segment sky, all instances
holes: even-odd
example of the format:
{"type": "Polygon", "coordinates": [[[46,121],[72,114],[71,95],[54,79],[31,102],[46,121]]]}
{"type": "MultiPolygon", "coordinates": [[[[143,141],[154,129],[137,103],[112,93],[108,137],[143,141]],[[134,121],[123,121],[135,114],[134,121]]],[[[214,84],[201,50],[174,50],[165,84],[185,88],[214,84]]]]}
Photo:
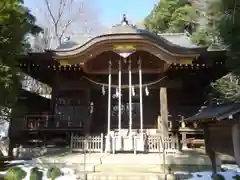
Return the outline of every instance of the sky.
{"type": "Polygon", "coordinates": [[[121,20],[122,14],[126,14],[129,20],[135,22],[135,23],[140,22],[149,14],[153,7],[159,0],[101,0],[97,1],[99,2],[98,6],[102,12],[100,16],[101,16],[101,20],[104,25],[110,26],[117,23],[121,20]]]}
{"type": "MultiPolygon", "coordinates": [[[[135,23],[137,23],[142,22],[145,17],[149,14],[153,7],[159,0],[95,0],[96,4],[94,4],[97,8],[99,15],[99,19],[102,24],[103,25],[109,27],[116,24],[120,22],[123,14],[126,14],[129,21],[135,23]]],[[[32,9],[36,8],[38,4],[35,2],[39,2],[39,0],[25,0],[25,5],[32,9]]]]}

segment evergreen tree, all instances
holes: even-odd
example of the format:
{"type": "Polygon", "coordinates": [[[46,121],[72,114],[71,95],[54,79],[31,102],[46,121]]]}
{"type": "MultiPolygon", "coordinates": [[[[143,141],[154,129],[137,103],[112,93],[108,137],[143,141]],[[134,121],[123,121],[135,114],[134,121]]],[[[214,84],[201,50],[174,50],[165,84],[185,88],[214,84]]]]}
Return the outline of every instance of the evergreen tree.
{"type": "Polygon", "coordinates": [[[240,51],[239,47],[240,41],[240,21],[236,19],[240,16],[240,2],[236,0],[219,0],[220,2],[219,7],[221,14],[217,28],[219,32],[219,36],[222,40],[226,48],[227,52],[227,57],[226,64],[228,69],[230,73],[224,77],[218,80],[213,84],[215,95],[224,101],[239,102],[240,100],[240,82],[239,84],[240,78],[240,51]]]}
{"type": "MultiPolygon", "coordinates": [[[[9,112],[11,116],[10,119],[9,136],[10,140],[9,151],[9,155],[12,155],[12,150],[15,144],[12,138],[16,132],[15,129],[15,124],[16,120],[15,115],[18,110],[16,106],[17,101],[20,88],[20,79],[21,81],[20,72],[18,66],[17,58],[19,54],[24,53],[29,49],[29,45],[27,37],[28,33],[38,33],[41,29],[35,25],[35,19],[29,11],[28,9],[23,6],[23,1],[19,0],[1,0],[0,3],[0,95],[0,108],[2,113],[4,109],[11,110],[7,112],[9,112]]],[[[6,116],[6,113],[2,114],[6,116]]]]}
{"type": "Polygon", "coordinates": [[[11,108],[14,104],[16,102],[18,91],[20,87],[20,82],[19,71],[17,67],[17,62],[16,58],[20,53],[24,53],[29,48],[29,44],[27,38],[27,33],[36,33],[40,31],[40,28],[35,25],[35,18],[30,13],[28,9],[23,6],[23,1],[19,0],[1,0],[0,3],[0,95],[1,93],[0,100],[0,107],[6,107],[11,108]]]}
{"type": "Polygon", "coordinates": [[[187,26],[194,24],[194,20],[196,17],[196,13],[193,7],[188,1],[184,0],[161,0],[153,9],[150,14],[146,17],[145,22],[145,27],[149,30],[153,32],[158,33],[170,32],[177,33],[184,32],[187,26]]]}
{"type": "Polygon", "coordinates": [[[156,33],[163,32],[184,32],[186,25],[194,25],[193,33],[191,35],[191,40],[198,45],[209,47],[209,50],[226,50],[227,54],[226,65],[230,73],[212,83],[212,87],[211,97],[220,99],[223,102],[233,102],[240,101],[240,96],[238,92],[240,92],[240,52],[239,48],[240,40],[240,21],[237,20],[240,14],[240,1],[236,0],[195,0],[189,1],[191,4],[186,1],[180,0],[162,0],[157,4],[149,15],[145,20],[145,24],[146,28],[156,33]]]}

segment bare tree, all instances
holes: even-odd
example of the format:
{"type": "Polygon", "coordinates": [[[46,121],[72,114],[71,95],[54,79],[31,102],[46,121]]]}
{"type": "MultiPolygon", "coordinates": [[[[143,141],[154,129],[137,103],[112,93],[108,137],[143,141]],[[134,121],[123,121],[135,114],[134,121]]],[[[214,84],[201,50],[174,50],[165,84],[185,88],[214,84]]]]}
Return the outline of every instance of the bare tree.
{"type": "Polygon", "coordinates": [[[63,42],[66,37],[71,37],[71,39],[78,39],[75,41],[79,41],[79,39],[86,39],[86,36],[90,37],[95,36],[100,33],[104,29],[101,25],[98,20],[98,15],[96,14],[97,10],[94,9],[94,0],[88,1],[90,0],[39,0],[39,6],[35,13],[40,25],[42,25],[45,30],[43,34],[35,38],[34,43],[38,44],[36,48],[37,50],[40,43],[42,47],[43,46],[48,49],[53,49],[59,46],[63,42]],[[43,38],[49,41],[41,40],[43,38]]]}

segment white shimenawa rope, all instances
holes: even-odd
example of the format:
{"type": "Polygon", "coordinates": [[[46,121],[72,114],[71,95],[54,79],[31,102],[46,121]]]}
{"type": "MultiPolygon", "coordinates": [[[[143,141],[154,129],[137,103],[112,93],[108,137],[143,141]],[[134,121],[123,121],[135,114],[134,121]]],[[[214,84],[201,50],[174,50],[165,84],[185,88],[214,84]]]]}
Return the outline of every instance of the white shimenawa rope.
{"type": "MultiPolygon", "coordinates": [[[[165,76],[155,81],[153,81],[149,83],[142,84],[142,87],[145,87],[153,85],[158,83],[167,78],[167,76],[165,76]]],[[[91,79],[85,76],[81,77],[82,80],[83,78],[93,83],[101,86],[108,87],[108,84],[106,83],[101,83],[91,79]]],[[[127,85],[121,85],[121,88],[124,89],[129,88],[129,87],[128,83],[127,85]]],[[[138,88],[139,86],[139,84],[132,84],[132,86],[138,88]]],[[[118,88],[118,85],[111,85],[111,87],[116,88],[118,88]]]]}

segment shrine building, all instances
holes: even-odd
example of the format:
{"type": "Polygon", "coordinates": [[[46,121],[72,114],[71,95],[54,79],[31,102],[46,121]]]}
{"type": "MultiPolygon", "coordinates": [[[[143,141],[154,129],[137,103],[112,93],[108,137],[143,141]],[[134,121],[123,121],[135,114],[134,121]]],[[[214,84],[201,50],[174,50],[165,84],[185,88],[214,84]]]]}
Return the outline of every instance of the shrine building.
{"type": "Polygon", "coordinates": [[[47,50],[43,52],[32,52],[19,58],[19,65],[24,73],[52,87],[51,96],[44,105],[35,104],[36,108],[26,114],[23,130],[25,137],[34,132],[46,140],[54,136],[63,138],[67,143],[71,143],[75,137],[100,137],[101,151],[129,150],[144,151],[148,150],[153,152],[153,143],[147,142],[151,136],[159,136],[175,142],[176,148],[186,146],[186,139],[193,138],[202,139],[202,131],[197,124],[184,124],[184,119],[197,113],[206,102],[207,88],[211,82],[226,74],[225,64],[225,51],[211,51],[206,47],[201,47],[193,44],[187,35],[182,33],[155,34],[143,29],[139,29],[124,18],[121,23],[114,26],[107,32],[91,39],[82,45],[72,41],[66,42],[54,50],[47,50]]]}

